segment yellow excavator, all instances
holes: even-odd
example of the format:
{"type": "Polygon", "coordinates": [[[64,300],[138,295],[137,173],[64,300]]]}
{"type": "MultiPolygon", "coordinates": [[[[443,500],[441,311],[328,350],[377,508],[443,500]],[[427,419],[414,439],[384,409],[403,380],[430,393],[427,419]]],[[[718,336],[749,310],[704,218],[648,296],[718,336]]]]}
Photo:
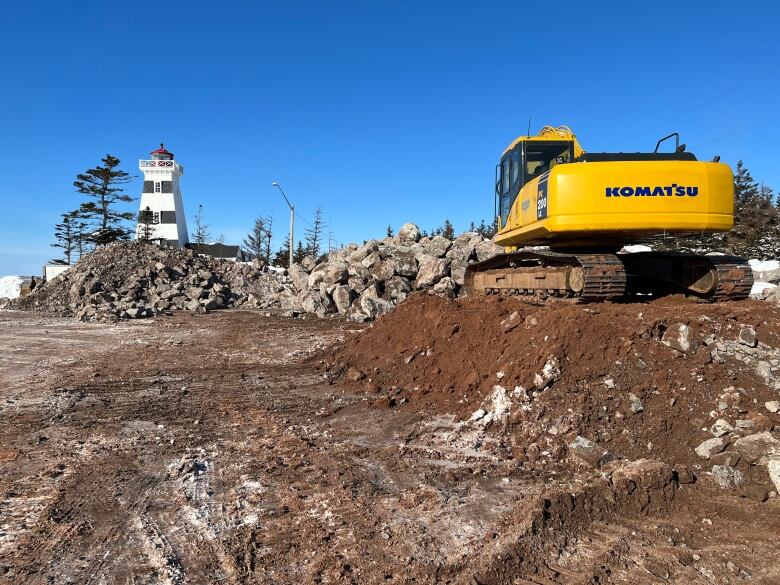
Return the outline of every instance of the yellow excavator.
{"type": "Polygon", "coordinates": [[[744,259],[732,256],[653,251],[618,253],[625,246],[655,237],[730,231],[734,221],[734,191],[732,171],[717,158],[710,162],[699,161],[680,144],[677,132],[659,140],[654,152],[638,153],[585,152],[570,128],[545,126],[536,136],[520,136],[505,149],[495,172],[497,232],[493,241],[505,247],[505,253],[467,268],[464,286],[466,294],[494,294],[568,298],[584,302],[622,299],[634,295],[655,295],[679,292],[715,301],[748,298],[753,282],[752,270],[744,259]],[[658,152],[664,142],[675,138],[674,152],[658,152]]]}

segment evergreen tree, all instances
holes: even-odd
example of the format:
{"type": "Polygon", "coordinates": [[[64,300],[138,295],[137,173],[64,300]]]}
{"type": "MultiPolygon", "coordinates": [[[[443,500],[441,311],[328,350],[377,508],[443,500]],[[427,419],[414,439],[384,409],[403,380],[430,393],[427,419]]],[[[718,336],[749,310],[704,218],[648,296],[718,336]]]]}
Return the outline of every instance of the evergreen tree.
{"type": "Polygon", "coordinates": [[[452,224],[449,219],[445,219],[443,224],[440,230],[440,235],[449,240],[454,240],[455,236],[454,228],[452,224]]]}
{"type": "Polygon", "coordinates": [[[76,210],[72,212],[74,220],[73,226],[76,243],[76,249],[79,260],[86,252],[90,252],[93,245],[90,238],[89,226],[80,210],[76,210]]]}
{"type": "Polygon", "coordinates": [[[96,226],[91,235],[90,239],[97,245],[104,245],[115,241],[128,239],[130,231],[122,222],[132,220],[135,214],[129,212],[121,212],[116,210],[114,206],[118,203],[127,203],[132,202],[133,198],[126,194],[122,186],[131,181],[133,177],[119,168],[120,160],[108,153],[101,161],[104,165],[89,169],[85,173],[79,174],[73,184],[79,193],[86,195],[89,199],[80,205],[80,212],[86,219],[94,221],[96,226]]]}
{"type": "Polygon", "coordinates": [[[324,231],[325,225],[322,215],[322,209],[318,206],[315,211],[315,215],[313,223],[310,227],[304,230],[306,245],[306,253],[317,259],[320,255],[323,231],[324,231]]]}
{"type": "Polygon", "coordinates": [[[307,254],[307,250],[303,246],[302,242],[299,241],[296,248],[294,252],[293,259],[295,263],[301,263],[307,254]]]}
{"type": "Polygon", "coordinates": [[[139,213],[138,223],[139,223],[137,236],[139,240],[150,242],[154,236],[154,231],[155,217],[149,206],[148,206],[139,213]]]}
{"type": "Polygon", "coordinates": [[[284,242],[275,254],[272,261],[272,265],[281,267],[285,267],[289,266],[290,257],[289,253],[290,249],[290,239],[288,234],[285,238],[284,242]]]}
{"type": "Polygon", "coordinates": [[[203,218],[202,205],[198,205],[198,212],[195,217],[195,230],[192,232],[191,237],[198,245],[203,245],[210,238],[209,227],[205,222],[203,218]]]}
{"type": "Polygon", "coordinates": [[[74,216],[75,212],[67,213],[61,215],[62,220],[56,224],[54,232],[55,242],[50,246],[60,248],[63,250],[64,262],[70,266],[72,258],[77,246],[75,225],[78,221],[74,216]]]}

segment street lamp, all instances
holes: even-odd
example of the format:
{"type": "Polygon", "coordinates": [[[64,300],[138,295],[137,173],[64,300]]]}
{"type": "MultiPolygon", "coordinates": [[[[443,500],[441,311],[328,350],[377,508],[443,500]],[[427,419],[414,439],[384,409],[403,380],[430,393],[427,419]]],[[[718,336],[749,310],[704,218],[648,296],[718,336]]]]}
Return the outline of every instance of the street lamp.
{"type": "Polygon", "coordinates": [[[290,224],[289,247],[289,267],[291,268],[293,264],[294,235],[294,207],[286,196],[282,188],[277,182],[273,182],[271,187],[276,187],[282,194],[284,198],[290,209],[290,224]]]}

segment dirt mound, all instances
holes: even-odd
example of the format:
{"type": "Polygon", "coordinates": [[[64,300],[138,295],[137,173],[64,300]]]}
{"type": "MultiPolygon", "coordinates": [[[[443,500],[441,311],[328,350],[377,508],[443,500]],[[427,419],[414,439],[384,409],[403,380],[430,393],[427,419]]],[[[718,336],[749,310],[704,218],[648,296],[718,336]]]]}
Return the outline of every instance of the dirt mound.
{"type": "MultiPolygon", "coordinates": [[[[780,417],[765,404],[778,399],[780,356],[780,311],[756,301],[704,305],[676,297],[645,304],[578,305],[560,302],[538,308],[512,299],[484,297],[449,300],[420,294],[330,352],[323,365],[329,378],[379,395],[377,405],[442,414],[454,413],[463,425],[502,431],[496,447],[523,464],[536,465],[546,457],[559,460],[573,454],[590,466],[600,466],[614,456],[632,458],[650,457],[681,464],[701,462],[694,449],[707,438],[726,436],[725,446],[744,435],[780,429],[780,417]]],[[[771,491],[765,468],[759,472],[761,485],[771,491]]],[[[722,463],[735,466],[738,456],[722,463]]],[[[476,438],[484,448],[485,434],[476,438]]]]}

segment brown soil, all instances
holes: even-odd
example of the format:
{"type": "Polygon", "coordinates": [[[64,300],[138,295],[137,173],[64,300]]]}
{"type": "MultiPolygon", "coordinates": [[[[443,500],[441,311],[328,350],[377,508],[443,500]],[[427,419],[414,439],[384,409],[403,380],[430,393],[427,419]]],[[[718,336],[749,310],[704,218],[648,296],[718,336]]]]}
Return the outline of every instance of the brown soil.
{"type": "MultiPolygon", "coordinates": [[[[647,460],[613,462],[608,471],[582,468],[561,457],[536,466],[506,450],[476,447],[469,427],[442,413],[470,414],[500,369],[507,372],[501,383],[524,384],[552,352],[568,364],[578,355],[601,356],[597,365],[561,367],[561,377],[539,395],[560,391],[560,399],[571,401],[579,376],[594,386],[604,368],[621,385],[630,379],[630,368],[607,369],[608,359],[624,362],[634,353],[604,336],[577,355],[563,316],[556,321],[553,311],[493,301],[449,303],[427,297],[410,302],[356,337],[343,322],[283,319],[239,310],[199,316],[181,314],[144,323],[88,324],[21,313],[0,313],[0,549],[0,583],[582,583],[776,583],[780,577],[775,561],[780,497],[760,502],[702,479],[690,485],[672,467],[680,460],[637,449],[647,460]],[[316,351],[345,337],[353,337],[335,355],[369,373],[374,383],[402,388],[392,399],[411,398],[402,408],[376,408],[377,395],[331,386],[313,366],[316,351]],[[421,380],[427,364],[447,347],[457,359],[440,357],[438,379],[456,386],[474,369],[486,377],[475,384],[466,407],[447,390],[414,391],[412,375],[421,380]],[[510,339],[524,342],[535,363],[525,368],[509,342],[492,349],[489,335],[513,309],[537,318],[537,327],[552,327],[545,342],[541,330],[517,328],[510,339]],[[435,352],[403,364],[408,352],[430,346],[435,352]],[[390,377],[388,358],[402,363],[390,377]],[[461,330],[451,333],[459,306],[461,330]],[[401,327],[410,339],[402,345],[401,327]]],[[[572,327],[587,335],[591,326],[611,327],[615,311],[646,313],[634,327],[648,327],[647,337],[631,335],[636,351],[656,365],[686,361],[654,339],[653,324],[658,315],[715,314],[725,308],[651,305],[647,307],[560,308],[572,327]]],[[[745,304],[716,319],[719,324],[754,323],[765,340],[775,334],[774,319],[745,304]]],[[[644,433],[667,412],[649,386],[644,397],[646,411],[623,424],[644,433]]],[[[597,412],[592,396],[574,411],[597,412]]],[[[603,424],[595,419],[576,423],[593,430],[603,424]]],[[[617,438],[631,459],[636,459],[626,438],[617,438]]],[[[549,400],[546,419],[560,408],[549,400]]],[[[736,370],[732,385],[750,375],[736,370]]],[[[493,439],[476,433],[486,447],[493,439]]]]}
{"type": "Polygon", "coordinates": [[[700,428],[711,426],[713,409],[726,418],[755,420],[757,430],[769,430],[780,423],[780,415],[766,411],[764,401],[777,399],[777,392],[758,375],[754,364],[744,364],[726,357],[722,363],[712,363],[712,347],[700,343],[698,350],[682,353],[659,342],[667,327],[680,323],[689,325],[692,339],[712,338],[735,340],[743,326],[754,327],[759,342],[780,346],[780,311],[765,302],[747,301],[707,305],[675,297],[649,303],[582,305],[560,302],[538,307],[510,299],[483,297],[450,300],[420,294],[328,354],[325,369],[332,378],[382,396],[375,404],[431,413],[454,413],[465,420],[481,406],[497,384],[509,390],[519,386],[531,393],[546,363],[555,363],[560,373],[537,397],[531,396],[527,411],[513,413],[515,443],[525,445],[556,423],[561,437],[584,435],[631,459],[650,456],[688,464],[698,461],[693,448],[711,435],[700,428]],[[629,393],[641,399],[645,411],[635,415],[630,409],[629,393]],[[737,398],[722,396],[728,388],[740,394],[737,398]],[[725,400],[729,407],[719,412],[718,405],[725,400]]]}

